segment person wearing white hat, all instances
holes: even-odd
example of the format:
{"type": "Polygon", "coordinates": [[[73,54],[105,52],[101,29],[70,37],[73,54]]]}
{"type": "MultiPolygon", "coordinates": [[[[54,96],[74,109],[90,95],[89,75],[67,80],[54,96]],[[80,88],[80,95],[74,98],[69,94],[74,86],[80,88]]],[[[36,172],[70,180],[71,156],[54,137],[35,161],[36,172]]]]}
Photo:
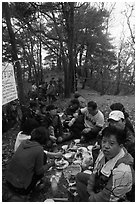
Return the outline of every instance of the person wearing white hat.
{"type": "Polygon", "coordinates": [[[124,131],[125,125],[125,118],[123,112],[116,110],[111,112],[110,112],[108,120],[110,126],[114,126],[119,129],[123,129],[124,131]]]}
{"type": "Polygon", "coordinates": [[[125,139],[124,145],[127,150],[132,156],[134,159],[135,157],[135,136],[133,132],[126,126],[126,123],[125,118],[123,112],[117,110],[113,110],[115,111],[110,112],[108,119],[109,126],[113,127],[117,127],[116,128],[124,131],[125,139]]]}

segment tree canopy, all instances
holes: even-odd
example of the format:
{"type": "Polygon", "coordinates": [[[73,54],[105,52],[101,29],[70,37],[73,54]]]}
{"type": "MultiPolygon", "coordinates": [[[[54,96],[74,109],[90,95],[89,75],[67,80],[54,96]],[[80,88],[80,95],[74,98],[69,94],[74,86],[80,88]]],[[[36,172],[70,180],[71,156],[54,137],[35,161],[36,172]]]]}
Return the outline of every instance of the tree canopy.
{"type": "MultiPolygon", "coordinates": [[[[110,88],[110,82],[114,83],[118,92],[118,83],[114,82],[114,79],[123,83],[127,83],[134,86],[134,52],[133,48],[134,40],[134,34],[130,25],[130,16],[127,16],[127,21],[131,33],[131,37],[128,42],[124,42],[121,46],[122,51],[118,53],[112,43],[112,39],[108,30],[108,22],[111,12],[105,8],[101,3],[100,7],[90,3],[66,2],[12,2],[7,3],[10,9],[10,14],[11,24],[15,37],[15,42],[17,49],[17,56],[18,56],[22,72],[21,77],[30,80],[35,79],[37,85],[44,80],[43,74],[44,70],[54,68],[64,73],[64,80],[65,96],[69,97],[71,92],[75,92],[75,80],[76,72],[81,79],[87,78],[86,79],[90,78],[91,84],[91,88],[96,89],[103,94],[107,92],[110,88]],[[118,79],[118,74],[122,71],[121,78],[118,79]],[[126,49],[130,45],[130,49],[126,49]]],[[[9,32],[7,28],[6,15],[4,8],[3,10],[2,28],[3,38],[3,44],[2,42],[3,50],[3,61],[12,61],[14,64],[13,52],[9,32]]],[[[3,2],[3,8],[4,6],[5,2],[3,2]]]]}

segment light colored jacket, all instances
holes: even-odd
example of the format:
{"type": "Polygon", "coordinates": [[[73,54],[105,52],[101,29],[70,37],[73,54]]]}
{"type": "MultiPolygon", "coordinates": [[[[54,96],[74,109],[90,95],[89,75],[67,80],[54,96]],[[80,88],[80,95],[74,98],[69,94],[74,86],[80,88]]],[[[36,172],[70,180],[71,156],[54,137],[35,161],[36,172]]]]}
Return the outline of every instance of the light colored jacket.
{"type": "Polygon", "coordinates": [[[103,152],[101,151],[95,163],[93,174],[91,175],[89,180],[88,183],[87,190],[90,195],[89,201],[92,202],[115,202],[124,197],[126,193],[127,193],[132,190],[132,186],[134,182],[134,172],[132,168],[133,163],[133,159],[131,155],[127,152],[125,148],[122,148],[119,154],[115,157],[107,162],[106,164],[105,162],[105,158],[103,152]],[[96,182],[97,184],[96,178],[96,174],[99,172],[106,178],[107,182],[105,186],[97,193],[94,192],[94,187],[96,182]]]}

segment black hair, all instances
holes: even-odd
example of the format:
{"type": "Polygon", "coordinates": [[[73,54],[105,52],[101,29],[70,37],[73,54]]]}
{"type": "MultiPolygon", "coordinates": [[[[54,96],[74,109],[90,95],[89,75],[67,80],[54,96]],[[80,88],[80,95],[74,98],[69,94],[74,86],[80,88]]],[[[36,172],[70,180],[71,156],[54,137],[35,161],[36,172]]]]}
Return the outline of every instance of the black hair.
{"type": "Polygon", "coordinates": [[[90,107],[94,110],[98,109],[97,108],[97,106],[96,102],[92,101],[88,102],[88,107],[90,107]]]}
{"type": "Polygon", "coordinates": [[[24,134],[29,135],[30,135],[33,129],[39,127],[39,124],[35,119],[31,118],[27,118],[29,119],[25,120],[25,122],[21,123],[20,130],[23,131],[24,134]]]}
{"type": "Polygon", "coordinates": [[[79,100],[75,98],[76,99],[72,99],[70,102],[71,104],[75,104],[79,105],[79,100]]]}
{"type": "Polygon", "coordinates": [[[123,104],[119,103],[113,103],[110,107],[110,108],[113,112],[114,110],[118,110],[123,112],[124,111],[124,107],[123,104]]]}
{"type": "Polygon", "coordinates": [[[81,96],[78,92],[75,92],[74,94],[74,98],[76,98],[76,99],[81,96]]]}
{"type": "Polygon", "coordinates": [[[108,127],[104,128],[102,132],[102,138],[105,137],[110,137],[111,135],[115,135],[117,141],[119,145],[126,143],[125,142],[124,131],[116,128],[117,127],[113,127],[109,126],[108,127]]]}
{"type": "Polygon", "coordinates": [[[124,113],[125,118],[128,118],[129,116],[130,115],[126,112],[124,107],[123,104],[119,103],[113,103],[110,107],[110,108],[112,111],[117,110],[118,110],[124,113]]]}
{"type": "Polygon", "coordinates": [[[34,141],[35,141],[41,144],[42,145],[46,144],[47,140],[48,142],[49,136],[49,131],[45,128],[43,127],[39,127],[35,129],[31,132],[31,139],[29,140],[34,141]]]}
{"type": "Polygon", "coordinates": [[[35,101],[30,101],[30,108],[37,107],[37,102],[35,101]]]}
{"type": "Polygon", "coordinates": [[[50,111],[58,108],[54,105],[52,104],[51,104],[46,107],[46,111],[50,111]]]}

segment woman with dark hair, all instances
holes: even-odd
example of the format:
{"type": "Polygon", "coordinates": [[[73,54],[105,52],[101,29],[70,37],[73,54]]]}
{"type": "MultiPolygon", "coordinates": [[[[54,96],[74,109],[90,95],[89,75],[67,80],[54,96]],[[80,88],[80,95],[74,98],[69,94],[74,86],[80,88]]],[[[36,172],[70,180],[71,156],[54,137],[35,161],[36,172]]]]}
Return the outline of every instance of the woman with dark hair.
{"type": "Polygon", "coordinates": [[[33,129],[39,127],[39,123],[34,119],[30,118],[28,119],[23,123],[21,125],[20,131],[17,136],[14,148],[14,150],[15,152],[21,143],[23,141],[27,139],[29,139],[32,137],[30,136],[33,129]]]}
{"type": "MultiPolygon", "coordinates": [[[[42,145],[46,144],[46,143],[48,139],[48,132],[44,127],[41,127],[34,129],[31,134],[31,138],[30,140],[26,140],[22,142],[13,156],[13,157],[8,167],[6,175],[6,179],[9,186],[10,187],[15,191],[21,194],[27,194],[34,188],[36,184],[43,176],[45,171],[47,170],[46,159],[44,159],[44,150],[42,146],[42,145]]],[[[53,152],[52,154],[55,156],[53,152]]],[[[60,154],[56,155],[56,156],[60,156],[58,155],[60,154]]]]}
{"type": "Polygon", "coordinates": [[[126,193],[130,192],[134,183],[134,179],[133,160],[132,156],[130,155],[122,145],[124,141],[123,136],[123,131],[119,130],[114,127],[106,127],[102,132],[102,149],[99,154],[94,165],[94,167],[93,171],[91,175],[83,173],[81,173],[77,174],[76,179],[77,183],[76,183],[79,200],[80,201],[87,202],[85,201],[94,202],[112,202],[120,201],[126,194],[126,193]]]}

